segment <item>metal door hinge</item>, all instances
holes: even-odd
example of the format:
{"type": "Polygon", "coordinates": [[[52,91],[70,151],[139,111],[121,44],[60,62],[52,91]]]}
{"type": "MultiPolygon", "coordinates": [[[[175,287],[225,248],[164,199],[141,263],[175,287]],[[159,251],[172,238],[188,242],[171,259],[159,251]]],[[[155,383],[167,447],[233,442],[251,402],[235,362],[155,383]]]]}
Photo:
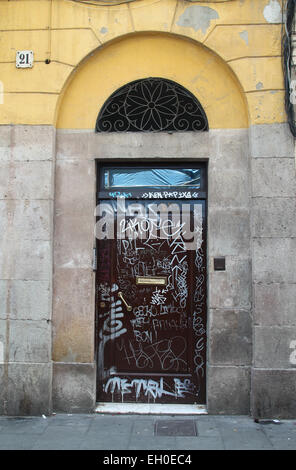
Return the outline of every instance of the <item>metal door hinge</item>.
{"type": "Polygon", "coordinates": [[[93,258],[92,267],[93,271],[97,271],[97,258],[96,247],[94,247],[93,250],[93,258]]]}

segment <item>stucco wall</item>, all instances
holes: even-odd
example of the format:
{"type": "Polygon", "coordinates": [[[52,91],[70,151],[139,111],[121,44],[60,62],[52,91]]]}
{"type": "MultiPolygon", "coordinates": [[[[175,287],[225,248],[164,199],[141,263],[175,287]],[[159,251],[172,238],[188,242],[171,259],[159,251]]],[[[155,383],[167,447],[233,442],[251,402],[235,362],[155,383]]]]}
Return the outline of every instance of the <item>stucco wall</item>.
{"type": "MultiPolygon", "coordinates": [[[[285,121],[283,98],[284,94],[281,67],[281,16],[276,8],[280,3],[276,0],[255,0],[212,2],[191,2],[176,0],[139,0],[131,3],[109,7],[105,6],[89,6],[67,0],[5,0],[0,2],[0,22],[1,34],[0,51],[1,77],[4,87],[4,103],[2,107],[2,124],[55,124],[57,116],[57,103],[69,77],[81,62],[91,53],[116,39],[126,35],[141,32],[159,32],[181,36],[202,44],[220,56],[229,66],[237,76],[244,91],[248,103],[251,123],[259,124],[285,121]],[[34,50],[35,64],[33,69],[15,69],[15,51],[22,49],[34,50]],[[48,65],[44,60],[51,60],[48,65]]],[[[118,88],[118,74],[105,75],[106,80],[114,90],[118,88]]],[[[128,48],[133,60],[142,58],[133,56],[133,45],[128,48]]],[[[211,83],[201,77],[203,86],[210,87],[211,83]]],[[[160,65],[161,58],[156,56],[153,61],[160,65]]],[[[195,84],[196,92],[199,87],[197,72],[195,84]]],[[[147,58],[151,55],[148,47],[147,58]]]]}

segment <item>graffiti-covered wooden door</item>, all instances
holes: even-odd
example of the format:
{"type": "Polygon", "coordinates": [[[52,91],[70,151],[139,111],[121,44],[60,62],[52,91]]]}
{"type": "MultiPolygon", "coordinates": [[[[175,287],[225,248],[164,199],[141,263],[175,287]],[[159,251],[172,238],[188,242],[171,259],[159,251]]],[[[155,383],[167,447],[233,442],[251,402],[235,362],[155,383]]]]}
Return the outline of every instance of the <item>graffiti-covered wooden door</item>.
{"type": "Polygon", "coordinates": [[[97,300],[97,358],[98,362],[97,401],[118,402],[165,403],[205,403],[206,323],[206,272],[205,195],[200,181],[189,189],[171,184],[169,190],[165,190],[160,186],[152,191],[145,180],[142,186],[132,187],[131,183],[114,191],[113,185],[107,193],[105,187],[99,194],[97,231],[98,247],[97,280],[96,284],[97,300]]]}

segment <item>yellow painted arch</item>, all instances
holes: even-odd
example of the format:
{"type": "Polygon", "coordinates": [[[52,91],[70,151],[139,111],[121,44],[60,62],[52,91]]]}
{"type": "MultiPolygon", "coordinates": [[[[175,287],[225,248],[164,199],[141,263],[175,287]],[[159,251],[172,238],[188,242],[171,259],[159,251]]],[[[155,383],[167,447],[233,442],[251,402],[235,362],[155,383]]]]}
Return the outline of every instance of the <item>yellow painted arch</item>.
{"type": "Polygon", "coordinates": [[[125,36],[99,48],[77,67],[65,85],[57,106],[56,119],[56,128],[69,129],[94,129],[99,111],[109,96],[120,87],[134,80],[150,77],[161,77],[175,81],[190,91],[199,100],[207,115],[210,129],[217,128],[245,128],[249,126],[248,107],[244,92],[237,77],[227,64],[215,53],[199,43],[176,35],[160,33],[143,33],[125,36]]]}

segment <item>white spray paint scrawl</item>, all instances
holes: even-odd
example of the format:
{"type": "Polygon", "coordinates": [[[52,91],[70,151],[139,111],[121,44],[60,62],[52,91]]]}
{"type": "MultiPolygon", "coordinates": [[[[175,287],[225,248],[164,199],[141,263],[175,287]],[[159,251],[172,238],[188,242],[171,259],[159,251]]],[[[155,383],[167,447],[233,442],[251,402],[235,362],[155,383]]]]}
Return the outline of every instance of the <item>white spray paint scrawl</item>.
{"type": "Polygon", "coordinates": [[[101,299],[108,300],[110,301],[110,311],[103,314],[105,318],[103,325],[99,333],[99,337],[100,341],[98,351],[98,361],[100,366],[99,369],[103,375],[104,373],[104,352],[105,346],[108,341],[113,340],[126,333],[127,331],[123,324],[123,320],[124,314],[122,310],[122,301],[117,299],[116,294],[118,290],[118,284],[112,284],[111,293],[108,287],[101,284],[99,288],[101,295],[101,299]],[[109,300],[108,298],[108,294],[110,294],[109,300]]]}
{"type": "Polygon", "coordinates": [[[186,394],[194,394],[194,386],[188,378],[183,381],[178,378],[174,378],[174,391],[165,390],[164,378],[160,378],[158,382],[151,379],[148,380],[144,379],[133,379],[130,383],[128,379],[116,377],[113,377],[109,379],[104,387],[104,392],[112,394],[117,391],[121,393],[123,400],[124,394],[129,394],[134,391],[137,399],[142,393],[147,397],[150,397],[154,399],[160,398],[164,395],[172,396],[176,398],[184,398],[186,394]]]}

